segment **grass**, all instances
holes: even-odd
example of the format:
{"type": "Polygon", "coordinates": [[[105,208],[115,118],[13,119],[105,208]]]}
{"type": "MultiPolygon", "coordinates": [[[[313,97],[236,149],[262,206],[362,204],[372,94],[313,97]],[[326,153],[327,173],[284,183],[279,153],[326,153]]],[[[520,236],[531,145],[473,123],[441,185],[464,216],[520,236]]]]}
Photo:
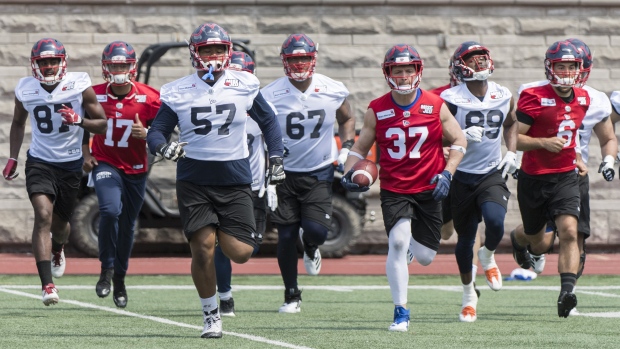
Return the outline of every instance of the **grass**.
{"type": "Polygon", "coordinates": [[[224,337],[219,340],[204,340],[199,338],[202,326],[200,303],[189,276],[132,276],[127,279],[129,304],[124,312],[115,308],[111,298],[99,299],[93,290],[98,276],[65,276],[57,282],[61,303],[47,308],[41,304],[37,276],[0,276],[0,323],[0,348],[33,348],[42,347],[77,348],[279,348],[439,348],[617,348],[620,340],[617,330],[620,324],[620,277],[602,276],[586,276],[580,282],[577,291],[580,313],[608,313],[609,318],[580,316],[564,319],[557,316],[558,277],[543,277],[531,282],[504,282],[505,289],[495,293],[478,280],[482,293],[478,306],[478,322],[461,324],[458,319],[461,301],[460,288],[442,286],[459,286],[459,278],[451,276],[411,276],[410,281],[409,304],[412,316],[409,333],[389,333],[387,328],[391,322],[393,305],[385,276],[299,276],[303,294],[302,312],[298,314],[277,314],[283,298],[280,276],[233,276],[234,294],[237,318],[224,318],[224,337]],[[182,286],[177,289],[146,289],[143,285],[182,286]]]}

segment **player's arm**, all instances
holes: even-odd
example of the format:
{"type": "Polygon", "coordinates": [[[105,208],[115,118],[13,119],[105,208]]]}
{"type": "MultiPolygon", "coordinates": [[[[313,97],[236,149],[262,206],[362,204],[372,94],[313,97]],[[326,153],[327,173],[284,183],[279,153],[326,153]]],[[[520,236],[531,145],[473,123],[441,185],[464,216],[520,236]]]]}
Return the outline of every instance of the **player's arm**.
{"type": "Polygon", "coordinates": [[[615,160],[618,154],[618,144],[612,123],[611,118],[607,117],[594,126],[593,130],[599,140],[603,160],[599,167],[598,172],[603,174],[603,177],[608,181],[613,180],[614,174],[613,165],[614,167],[615,160]]]}
{"type": "Polygon", "coordinates": [[[83,100],[83,106],[88,118],[84,118],[82,122],[82,126],[85,130],[95,134],[104,134],[107,129],[107,118],[104,110],[98,101],[95,93],[91,86],[82,92],[83,100]]]}
{"type": "Polygon", "coordinates": [[[366,157],[376,139],[376,119],[374,111],[369,107],[364,116],[364,122],[358,138],[355,142],[350,151],[344,166],[344,173],[347,173],[352,168],[354,164],[366,157]]]}
{"type": "Polygon", "coordinates": [[[166,103],[162,103],[158,112],[149,129],[146,140],[149,150],[153,155],[162,154],[157,152],[163,147],[166,146],[171,134],[178,123],[178,116],[166,103]]]}
{"type": "Polygon", "coordinates": [[[340,107],[336,111],[336,119],[338,123],[338,128],[339,136],[344,149],[346,144],[350,144],[346,149],[351,149],[355,139],[355,119],[351,110],[350,104],[346,98],[340,107]]]}
{"type": "Polygon", "coordinates": [[[515,99],[511,98],[510,103],[510,109],[506,118],[503,123],[503,134],[505,143],[508,151],[515,152],[517,148],[518,130],[518,125],[516,113],[514,106],[514,100],[515,99]]]}
{"type": "Polygon", "coordinates": [[[21,102],[16,97],[15,99],[14,115],[10,131],[10,151],[8,160],[3,171],[3,175],[6,180],[11,180],[17,177],[19,173],[15,171],[17,170],[17,160],[21,146],[22,145],[25,132],[25,125],[28,117],[28,113],[21,102]]]}
{"type": "Polygon", "coordinates": [[[451,112],[444,102],[441,107],[440,112],[440,118],[442,125],[443,133],[443,137],[450,145],[450,150],[445,169],[452,174],[454,174],[458,165],[461,161],[466,151],[467,143],[465,135],[451,112]]]}
{"type": "Polygon", "coordinates": [[[531,137],[526,135],[534,121],[532,117],[521,111],[517,110],[518,129],[517,150],[526,151],[540,149],[544,149],[556,153],[560,152],[563,148],[566,141],[564,138],[554,137],[545,138],[539,137],[531,137]]]}
{"type": "Polygon", "coordinates": [[[82,142],[82,153],[84,160],[83,169],[86,173],[91,172],[95,165],[99,165],[95,157],[93,157],[90,151],[90,132],[85,130],[83,135],[82,142]]]}
{"type": "Polygon", "coordinates": [[[260,91],[254,99],[253,104],[248,113],[252,119],[256,121],[264,136],[270,158],[275,157],[282,157],[283,155],[284,147],[282,141],[282,135],[279,123],[272,108],[262,95],[260,91]]]}

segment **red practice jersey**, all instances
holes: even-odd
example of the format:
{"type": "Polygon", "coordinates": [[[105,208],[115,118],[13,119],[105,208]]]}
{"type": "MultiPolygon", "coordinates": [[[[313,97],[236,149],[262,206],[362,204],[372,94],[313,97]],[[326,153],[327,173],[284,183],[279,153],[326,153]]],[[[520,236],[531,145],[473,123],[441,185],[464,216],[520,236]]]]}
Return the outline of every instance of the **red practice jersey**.
{"type": "Polygon", "coordinates": [[[107,83],[97,85],[93,87],[98,99],[104,110],[108,119],[107,132],[102,135],[98,134],[93,136],[91,153],[96,159],[110,164],[118,168],[127,174],[139,174],[147,171],[148,167],[146,141],[131,137],[131,130],[134,123],[136,114],[138,114],[141,122],[145,128],[150,121],[155,118],[161,104],[158,91],[150,86],[137,82],[133,82],[133,87],[130,93],[124,98],[120,100],[110,92],[107,83]]]}
{"type": "Polygon", "coordinates": [[[444,85],[428,91],[438,96],[440,96],[442,92],[452,87],[450,83],[445,85],[444,85]]]}
{"type": "Polygon", "coordinates": [[[581,125],[585,115],[590,105],[590,97],[586,90],[579,88],[574,88],[574,98],[569,104],[558,96],[551,85],[545,85],[526,89],[521,92],[517,108],[520,122],[531,125],[526,135],[535,138],[542,138],[559,137],[567,140],[562,150],[558,153],[553,153],[543,149],[538,149],[524,152],[521,169],[526,173],[532,175],[538,175],[567,172],[575,169],[576,151],[576,135],[581,125]]]}
{"type": "Polygon", "coordinates": [[[376,119],[376,142],[380,149],[380,171],[379,175],[381,188],[393,192],[405,194],[413,194],[436,188],[434,184],[430,184],[432,177],[444,170],[445,164],[442,147],[442,126],[440,118],[440,110],[444,102],[441,98],[427,91],[420,90],[420,95],[415,103],[407,109],[395,104],[390,93],[372,101],[368,107],[374,111],[376,119]]]}

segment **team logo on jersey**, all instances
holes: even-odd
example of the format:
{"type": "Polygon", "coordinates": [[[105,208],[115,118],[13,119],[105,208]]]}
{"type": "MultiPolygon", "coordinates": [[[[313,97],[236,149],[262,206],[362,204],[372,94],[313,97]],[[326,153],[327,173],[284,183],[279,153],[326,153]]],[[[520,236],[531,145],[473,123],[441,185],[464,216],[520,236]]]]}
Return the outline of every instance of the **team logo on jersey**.
{"type": "Polygon", "coordinates": [[[403,117],[407,118],[410,117],[410,112],[408,111],[404,111],[403,113],[403,117]]]}
{"type": "Polygon", "coordinates": [[[566,112],[570,112],[571,111],[571,107],[569,106],[565,106],[565,110],[566,112]]]}
{"type": "Polygon", "coordinates": [[[578,104],[581,105],[586,105],[587,103],[586,97],[577,97],[578,104]]]}
{"type": "Polygon", "coordinates": [[[118,109],[122,109],[123,107],[123,103],[119,102],[116,104],[116,108],[118,109]]]}
{"type": "Polygon", "coordinates": [[[227,86],[234,87],[238,87],[239,85],[239,80],[237,79],[226,79],[224,85],[227,86]]]}
{"type": "Polygon", "coordinates": [[[556,102],[555,99],[541,98],[541,106],[556,106],[556,102]]]}
{"type": "Polygon", "coordinates": [[[410,122],[407,120],[403,120],[403,125],[406,127],[410,125],[410,122]]]}
{"type": "Polygon", "coordinates": [[[147,96],[145,95],[136,95],[135,100],[137,101],[135,102],[141,103],[145,103],[146,101],[147,96]]]}
{"type": "Polygon", "coordinates": [[[22,92],[22,96],[26,96],[39,95],[39,90],[27,90],[22,92]]]}
{"type": "Polygon", "coordinates": [[[108,98],[108,96],[106,95],[96,95],[98,103],[99,102],[107,102],[108,98]]]}
{"type": "Polygon", "coordinates": [[[115,111],[115,116],[118,118],[122,117],[122,113],[117,111],[116,113],[115,111]]]}
{"type": "Polygon", "coordinates": [[[276,97],[287,95],[289,95],[291,92],[289,88],[285,88],[287,89],[278,90],[273,92],[273,96],[276,97]]]}
{"type": "Polygon", "coordinates": [[[133,165],[132,168],[137,170],[142,169],[144,168],[144,164],[136,164],[138,165],[133,165]]]}
{"type": "Polygon", "coordinates": [[[471,104],[471,99],[467,98],[455,98],[455,103],[460,104],[471,104]]]}
{"type": "Polygon", "coordinates": [[[490,98],[493,99],[501,99],[503,97],[503,93],[500,91],[494,91],[490,93],[490,98]]]}
{"type": "Polygon", "coordinates": [[[391,110],[387,110],[379,112],[376,115],[378,120],[381,120],[396,116],[395,115],[395,113],[394,109],[389,109],[391,110]]]}
{"type": "Polygon", "coordinates": [[[570,120],[571,118],[571,116],[567,114],[564,114],[564,116],[566,120],[570,120]]]}
{"type": "Polygon", "coordinates": [[[195,83],[191,83],[193,84],[182,85],[178,87],[179,92],[180,91],[183,91],[197,88],[195,83]]]}
{"type": "Polygon", "coordinates": [[[316,87],[315,85],[314,92],[318,93],[321,92],[326,92],[327,88],[326,85],[317,85],[316,87]]]}
{"type": "Polygon", "coordinates": [[[68,83],[64,86],[63,85],[62,91],[65,91],[70,90],[74,88],[75,83],[76,82],[72,81],[68,83]]]}
{"type": "Polygon", "coordinates": [[[432,114],[433,112],[434,106],[432,105],[427,105],[423,104],[420,106],[420,110],[419,112],[423,114],[432,114]]]}
{"type": "Polygon", "coordinates": [[[81,152],[81,148],[76,148],[72,149],[68,149],[67,151],[69,155],[78,154],[82,153],[81,152]]]}

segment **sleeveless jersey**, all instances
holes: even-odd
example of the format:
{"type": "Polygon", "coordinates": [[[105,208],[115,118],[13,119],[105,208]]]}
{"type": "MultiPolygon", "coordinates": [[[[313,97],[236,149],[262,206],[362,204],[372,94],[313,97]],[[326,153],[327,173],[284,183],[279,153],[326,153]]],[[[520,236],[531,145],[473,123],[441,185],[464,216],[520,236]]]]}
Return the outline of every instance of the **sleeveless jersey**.
{"type": "Polygon", "coordinates": [[[499,165],[502,156],[501,149],[501,141],[504,121],[510,109],[510,102],[512,95],[508,89],[489,80],[487,92],[482,101],[471,93],[465,83],[441,92],[441,98],[457,107],[457,111],[455,117],[462,129],[474,126],[484,127],[485,131],[481,142],[477,143],[473,142],[468,143],[466,154],[458,166],[459,171],[475,174],[486,174],[499,165]]]}
{"type": "Polygon", "coordinates": [[[170,107],[178,116],[178,126],[180,131],[179,142],[188,142],[184,147],[187,158],[205,161],[227,161],[247,158],[249,154],[248,149],[246,132],[247,112],[252,106],[253,102],[259,91],[259,80],[252,74],[230,70],[225,70],[222,75],[212,87],[207,84],[195,73],[162,86],[160,100],[170,107]],[[235,101],[227,103],[222,103],[217,101],[235,101]]]}
{"type": "Polygon", "coordinates": [[[73,109],[77,114],[84,116],[83,99],[82,93],[91,86],[91,80],[87,73],[77,72],[69,72],[50,94],[41,86],[40,81],[32,77],[21,78],[15,90],[15,96],[29,113],[32,132],[32,138],[29,150],[30,155],[48,162],[66,162],[78,160],[82,157],[81,145],[84,130],[78,126],[68,126],[62,124],[62,118],[58,111],[63,108],[63,104],[73,109]]]}
{"type": "Polygon", "coordinates": [[[107,162],[128,174],[137,174],[147,172],[148,168],[146,141],[131,137],[131,130],[137,114],[146,129],[147,123],[154,119],[161,104],[158,91],[144,84],[135,81],[129,94],[119,101],[117,97],[110,91],[108,83],[92,86],[99,102],[105,111],[107,119],[107,132],[103,135],[98,134],[93,136],[92,145],[92,155],[99,161],[107,162]]]}
{"type": "Polygon", "coordinates": [[[277,116],[282,132],[284,146],[288,149],[289,155],[283,159],[285,170],[295,172],[308,172],[325,167],[336,160],[338,151],[334,139],[334,126],[336,122],[336,112],[350,93],[343,84],[320,74],[314,74],[309,88],[303,93],[292,85],[287,77],[279,78],[265,87],[261,91],[263,97],[274,105],[277,111],[277,116]]]}
{"type": "MultiPolygon", "coordinates": [[[[610,100],[605,93],[599,91],[589,86],[586,85],[582,88],[587,91],[591,99],[591,103],[580,127],[579,132],[581,152],[583,162],[587,164],[589,157],[589,143],[592,135],[593,129],[598,123],[606,119],[611,113],[611,105],[610,100]]],[[[548,85],[549,84],[548,80],[544,80],[521,85],[519,89],[519,94],[525,88],[548,85]]]]}
{"type": "Polygon", "coordinates": [[[435,188],[435,184],[430,184],[432,177],[442,172],[445,167],[442,144],[443,131],[440,116],[440,109],[444,103],[441,98],[427,91],[420,90],[420,95],[415,103],[409,109],[405,110],[394,102],[390,92],[372,101],[368,108],[373,110],[376,120],[376,142],[380,150],[380,170],[379,174],[381,188],[392,192],[406,194],[415,194],[435,188]]]}
{"type": "Polygon", "coordinates": [[[534,120],[526,135],[535,138],[561,137],[567,140],[562,150],[558,153],[553,153],[541,148],[524,152],[521,170],[530,175],[537,175],[568,172],[575,169],[576,154],[575,149],[575,134],[580,127],[590,104],[590,97],[586,90],[579,88],[574,88],[574,98],[570,103],[566,103],[556,94],[551,85],[546,85],[528,88],[522,91],[518,102],[518,111],[526,114],[534,120]]]}

